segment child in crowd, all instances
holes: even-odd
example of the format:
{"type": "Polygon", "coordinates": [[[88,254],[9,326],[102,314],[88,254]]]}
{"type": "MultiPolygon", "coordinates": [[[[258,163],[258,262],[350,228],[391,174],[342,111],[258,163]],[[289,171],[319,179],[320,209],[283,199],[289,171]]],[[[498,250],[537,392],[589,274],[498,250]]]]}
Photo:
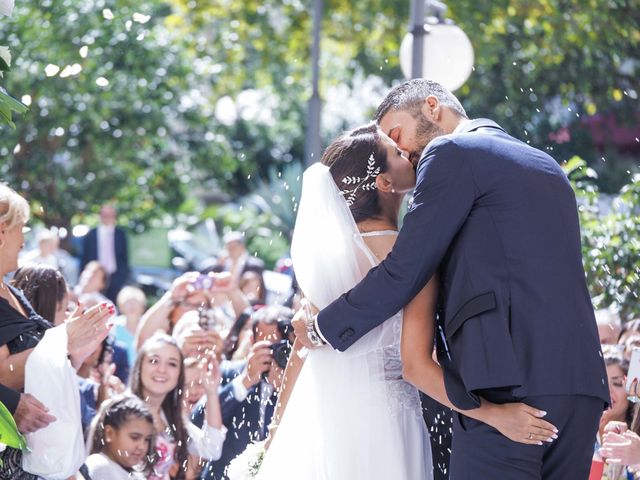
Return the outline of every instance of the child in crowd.
{"type": "Polygon", "coordinates": [[[147,478],[152,471],[155,458],[155,449],[153,417],[145,403],[137,397],[128,395],[105,402],[102,406],[99,413],[93,420],[87,449],[90,454],[85,463],[90,480],[134,480],[147,478]]]}

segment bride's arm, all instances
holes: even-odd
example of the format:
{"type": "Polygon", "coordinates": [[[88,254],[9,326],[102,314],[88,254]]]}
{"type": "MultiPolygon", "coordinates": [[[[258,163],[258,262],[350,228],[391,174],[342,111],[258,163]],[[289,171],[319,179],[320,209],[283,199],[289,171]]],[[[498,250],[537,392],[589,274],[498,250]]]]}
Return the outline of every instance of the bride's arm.
{"type": "Polygon", "coordinates": [[[269,429],[269,437],[266,444],[267,448],[272,441],[289,400],[295,384],[304,363],[304,359],[298,354],[303,346],[296,338],[283,375],[283,380],[279,391],[278,402],[275,409],[269,429]]]}
{"type": "Polygon", "coordinates": [[[500,405],[481,399],[481,407],[471,410],[460,410],[450,402],[445,389],[443,372],[439,364],[433,358],[436,307],[438,287],[438,279],[435,275],[417,296],[405,307],[404,312],[401,342],[401,351],[404,379],[440,403],[471,418],[481,421],[495,428],[507,437],[514,441],[527,444],[538,444],[542,441],[552,441],[555,429],[553,425],[541,419],[545,413],[521,403],[512,403],[500,405]],[[535,433],[529,440],[529,433],[535,433]]]}

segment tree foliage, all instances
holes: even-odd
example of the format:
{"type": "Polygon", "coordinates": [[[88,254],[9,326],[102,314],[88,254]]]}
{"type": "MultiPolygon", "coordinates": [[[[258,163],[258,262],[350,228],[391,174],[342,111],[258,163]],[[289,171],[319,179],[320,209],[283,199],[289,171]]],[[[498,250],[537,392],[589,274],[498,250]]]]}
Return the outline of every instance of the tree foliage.
{"type": "Polygon", "coordinates": [[[21,91],[25,102],[30,104],[30,113],[22,118],[15,132],[5,131],[0,154],[6,159],[0,166],[0,176],[27,194],[38,215],[48,224],[67,225],[77,215],[96,210],[102,202],[116,200],[127,218],[141,220],[159,216],[163,211],[175,209],[184,199],[184,185],[189,183],[192,157],[209,156],[212,143],[192,139],[204,123],[196,108],[184,101],[184,93],[191,91],[186,76],[191,70],[191,61],[179,38],[163,22],[170,11],[163,2],[147,1],[141,7],[137,1],[32,1],[19,2],[10,21],[2,25],[1,35],[9,41],[17,58],[7,84],[15,91],[21,91]]]}
{"type": "Polygon", "coordinates": [[[589,168],[584,160],[574,156],[564,167],[571,181],[579,201],[583,254],[588,283],[594,304],[598,309],[613,306],[620,310],[621,317],[626,320],[640,317],[640,302],[638,302],[638,288],[640,284],[640,175],[634,176],[630,183],[623,187],[619,194],[611,196],[600,193],[594,182],[596,172],[589,168]]]}

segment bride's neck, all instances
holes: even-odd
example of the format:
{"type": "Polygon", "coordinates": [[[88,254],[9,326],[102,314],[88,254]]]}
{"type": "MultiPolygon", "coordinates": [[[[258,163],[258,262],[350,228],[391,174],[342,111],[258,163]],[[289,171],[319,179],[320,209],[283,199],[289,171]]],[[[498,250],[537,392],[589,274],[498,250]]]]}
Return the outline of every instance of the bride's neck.
{"type": "Polygon", "coordinates": [[[398,229],[397,221],[391,221],[386,218],[373,218],[365,220],[358,223],[357,226],[360,232],[363,233],[375,231],[394,230],[398,229]]]}
{"type": "Polygon", "coordinates": [[[382,210],[378,216],[369,218],[358,223],[357,225],[359,230],[364,233],[372,231],[391,230],[398,230],[398,220],[401,202],[403,196],[394,195],[394,198],[388,198],[380,202],[382,206],[382,210]]]}

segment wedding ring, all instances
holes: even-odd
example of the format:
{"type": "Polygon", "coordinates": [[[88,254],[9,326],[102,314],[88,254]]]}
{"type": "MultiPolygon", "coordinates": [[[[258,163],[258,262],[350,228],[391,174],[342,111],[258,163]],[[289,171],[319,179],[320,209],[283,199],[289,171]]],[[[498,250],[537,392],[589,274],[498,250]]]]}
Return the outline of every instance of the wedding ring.
{"type": "Polygon", "coordinates": [[[529,433],[528,439],[531,440],[533,435],[532,433],[529,433]]]}

